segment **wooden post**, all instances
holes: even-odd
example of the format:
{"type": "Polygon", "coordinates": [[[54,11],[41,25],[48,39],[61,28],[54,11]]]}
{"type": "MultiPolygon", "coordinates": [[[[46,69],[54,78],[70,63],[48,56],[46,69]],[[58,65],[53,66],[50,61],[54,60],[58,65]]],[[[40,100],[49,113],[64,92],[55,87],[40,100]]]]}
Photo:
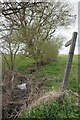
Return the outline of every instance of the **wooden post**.
{"type": "MultiPolygon", "coordinates": [[[[77,32],[74,32],[72,37],[71,44],[70,48],[69,55],[66,67],[63,81],[62,90],[60,91],[65,92],[66,91],[68,83],[69,76],[72,63],[74,52],[76,41],[77,36],[77,32]]],[[[69,44],[70,46],[70,41],[69,44]]],[[[68,42],[67,41],[67,43],[68,43],[68,42]]],[[[67,45],[68,47],[68,44],[67,45]]],[[[75,70],[75,72],[76,72],[76,71],[75,70]]]]}

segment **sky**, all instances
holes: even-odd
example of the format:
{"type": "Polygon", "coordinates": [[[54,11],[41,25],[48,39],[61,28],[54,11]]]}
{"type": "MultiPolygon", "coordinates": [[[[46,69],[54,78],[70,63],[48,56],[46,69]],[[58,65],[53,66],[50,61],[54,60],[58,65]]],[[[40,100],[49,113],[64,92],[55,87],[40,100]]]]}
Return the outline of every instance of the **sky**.
{"type": "MultiPolygon", "coordinates": [[[[77,32],[78,32],[78,3],[80,0],[65,0],[65,3],[67,1],[70,5],[71,3],[72,10],[72,14],[76,14],[77,16],[75,23],[69,27],[69,28],[64,30],[63,28],[60,33],[60,31],[58,31],[60,35],[61,34],[67,39],[65,39],[62,47],[59,52],[59,54],[68,54],[69,52],[69,50],[70,46],[66,47],[64,46],[66,42],[70,40],[72,37],[72,35],[74,31],[77,32]]],[[[77,40],[75,48],[74,54],[78,54],[78,49],[79,51],[78,47],[79,45],[78,44],[79,42],[77,37],[77,40]]]]}

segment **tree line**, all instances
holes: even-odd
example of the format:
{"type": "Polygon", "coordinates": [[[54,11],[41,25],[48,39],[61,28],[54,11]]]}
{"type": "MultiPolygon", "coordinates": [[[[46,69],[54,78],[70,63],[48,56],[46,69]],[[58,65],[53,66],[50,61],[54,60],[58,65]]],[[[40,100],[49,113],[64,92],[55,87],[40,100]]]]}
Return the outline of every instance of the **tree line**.
{"type": "Polygon", "coordinates": [[[39,64],[45,64],[53,61],[57,59],[57,56],[62,45],[62,39],[64,39],[60,36],[55,36],[55,34],[56,30],[62,27],[65,27],[69,25],[75,21],[75,15],[72,15],[70,12],[70,6],[65,2],[57,1],[53,0],[53,2],[11,2],[5,2],[1,3],[2,5],[2,9],[0,17],[2,18],[2,21],[0,23],[0,32],[1,44],[1,48],[0,50],[9,69],[13,70],[14,68],[15,70],[15,63],[17,54],[23,55],[25,56],[32,57],[38,65],[39,64]],[[10,57],[10,64],[6,56],[7,53],[10,57]]]}

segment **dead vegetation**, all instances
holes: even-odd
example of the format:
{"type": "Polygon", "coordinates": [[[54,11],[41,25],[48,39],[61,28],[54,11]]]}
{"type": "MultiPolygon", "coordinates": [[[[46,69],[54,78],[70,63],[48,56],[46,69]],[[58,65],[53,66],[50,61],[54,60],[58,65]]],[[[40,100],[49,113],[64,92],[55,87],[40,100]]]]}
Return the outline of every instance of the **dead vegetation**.
{"type": "Polygon", "coordinates": [[[34,102],[31,102],[33,103],[29,105],[27,109],[29,109],[29,110],[34,107],[41,104],[41,103],[45,104],[43,103],[47,103],[54,99],[58,100],[62,98],[64,96],[64,92],[56,91],[58,92],[54,91],[52,91],[45,93],[45,94],[34,102]]]}
{"type": "Polygon", "coordinates": [[[18,114],[23,110],[21,109],[25,109],[29,107],[27,106],[29,106],[36,101],[37,101],[38,98],[42,97],[45,92],[47,92],[47,88],[44,86],[44,82],[48,79],[46,78],[40,78],[42,79],[41,83],[40,81],[37,81],[35,84],[33,79],[34,78],[32,78],[28,76],[27,77],[24,75],[14,71],[13,71],[10,70],[6,71],[3,78],[2,91],[2,115],[5,120],[5,118],[8,119],[6,118],[12,119],[16,118],[18,114]],[[22,90],[18,88],[17,87],[18,84],[25,83],[26,81],[26,89],[24,90],[22,90]]]}

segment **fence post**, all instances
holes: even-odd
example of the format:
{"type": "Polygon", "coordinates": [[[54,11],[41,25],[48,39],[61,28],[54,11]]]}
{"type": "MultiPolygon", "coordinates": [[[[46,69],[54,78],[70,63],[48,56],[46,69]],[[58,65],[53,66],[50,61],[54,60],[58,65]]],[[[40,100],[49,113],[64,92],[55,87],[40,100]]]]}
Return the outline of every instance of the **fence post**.
{"type": "MultiPolygon", "coordinates": [[[[74,53],[75,45],[76,44],[77,32],[74,32],[72,37],[70,49],[69,51],[69,55],[66,67],[64,77],[62,86],[62,90],[60,91],[65,92],[66,90],[68,85],[68,81],[71,67],[74,53]]],[[[69,44],[70,46],[70,43],[69,44]]],[[[68,46],[68,45],[67,44],[67,46],[68,46]]]]}

